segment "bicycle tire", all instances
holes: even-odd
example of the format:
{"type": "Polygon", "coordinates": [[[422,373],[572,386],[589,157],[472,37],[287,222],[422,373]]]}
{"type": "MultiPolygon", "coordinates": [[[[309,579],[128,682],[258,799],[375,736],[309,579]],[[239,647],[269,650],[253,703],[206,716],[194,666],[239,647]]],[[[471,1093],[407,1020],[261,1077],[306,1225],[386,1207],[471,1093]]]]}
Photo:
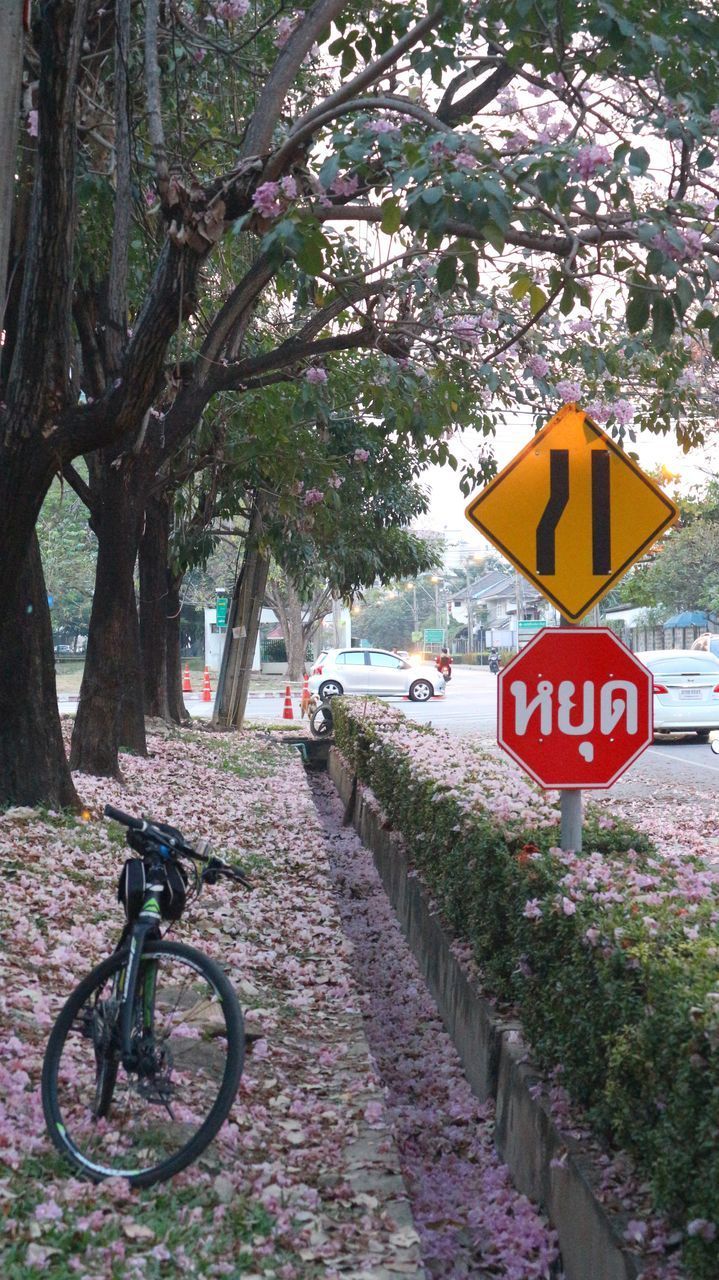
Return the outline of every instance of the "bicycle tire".
{"type": "Polygon", "coordinates": [[[76,1170],[97,1183],[111,1176],[124,1177],[135,1186],[148,1186],[168,1179],[194,1161],[214,1138],[230,1111],[238,1089],[244,1063],[244,1026],[242,1013],[234,990],[224,972],[210,957],[184,943],[173,941],[158,941],[145,944],[143,960],[173,956],[184,962],[204,979],[217,994],[225,1021],[227,1051],[222,1080],[216,1099],[204,1121],[189,1141],[169,1158],[152,1167],[136,1170],[104,1166],[83,1156],[71,1140],[63,1120],[58,1092],[58,1073],[63,1049],[76,1019],[88,1001],[124,964],[128,951],[127,947],[104,960],[83,979],[68,998],[51,1031],[43,1064],[41,1092],[43,1109],[50,1138],[58,1151],[76,1170]]]}

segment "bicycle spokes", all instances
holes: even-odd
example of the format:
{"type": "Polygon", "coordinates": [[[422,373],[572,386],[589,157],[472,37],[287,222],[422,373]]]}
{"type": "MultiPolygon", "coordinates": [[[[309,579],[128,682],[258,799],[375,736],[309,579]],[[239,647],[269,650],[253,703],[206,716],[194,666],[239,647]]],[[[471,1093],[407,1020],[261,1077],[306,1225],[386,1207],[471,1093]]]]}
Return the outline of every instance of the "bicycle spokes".
{"type": "Polygon", "coordinates": [[[115,972],[100,982],[76,1010],[59,1051],[56,1076],[58,1127],[72,1152],[91,1173],[133,1176],[162,1165],[191,1142],[211,1113],[222,1087],[228,1055],[228,1031],[223,1003],[210,974],[203,973],[186,956],[156,950],[149,944],[140,966],[132,1018],[130,1055],[123,1052],[120,1033],[120,992],[123,988],[123,969],[119,960],[115,972]]]}

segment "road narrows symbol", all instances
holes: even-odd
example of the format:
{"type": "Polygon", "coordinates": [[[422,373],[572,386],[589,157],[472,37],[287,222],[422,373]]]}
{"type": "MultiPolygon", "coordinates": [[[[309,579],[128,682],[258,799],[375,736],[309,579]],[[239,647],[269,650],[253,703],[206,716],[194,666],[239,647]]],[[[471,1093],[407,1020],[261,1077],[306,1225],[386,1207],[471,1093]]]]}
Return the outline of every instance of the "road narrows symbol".
{"type": "Polygon", "coordinates": [[[536,551],[537,573],[541,575],[555,575],[555,534],[557,526],[569,500],[569,451],[565,449],[550,449],[550,497],[536,530],[536,551]]]}
{"type": "Polygon", "coordinates": [[[608,450],[593,450],[591,457],[592,542],[593,574],[602,575],[611,573],[610,478],[610,456],[608,450]]]}

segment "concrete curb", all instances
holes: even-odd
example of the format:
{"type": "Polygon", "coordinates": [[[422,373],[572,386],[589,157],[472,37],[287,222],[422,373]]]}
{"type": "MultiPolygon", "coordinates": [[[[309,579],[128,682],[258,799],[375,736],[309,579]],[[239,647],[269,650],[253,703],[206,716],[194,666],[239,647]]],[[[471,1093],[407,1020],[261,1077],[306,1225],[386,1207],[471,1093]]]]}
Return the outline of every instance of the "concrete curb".
{"type": "MultiPolygon", "coordinates": [[[[446,933],[419,879],[411,874],[411,857],[400,836],[384,827],[385,818],[372,792],[358,781],[353,816],[354,825],[364,844],[373,852],[375,864],[413,952],[459,1054],[472,1089],[482,1101],[492,1096],[496,1102],[496,1143],[518,1189],[543,1205],[558,1234],[566,1280],[637,1280],[646,1262],[622,1240],[628,1218],[605,1207],[596,1196],[601,1177],[598,1144],[568,1137],[557,1128],[541,1096],[534,1096],[543,1079],[528,1057],[520,1025],[502,1019],[460,965],[452,950],[452,938],[446,933]]],[[[345,803],[349,800],[353,781],[349,764],[334,746],[329,757],[329,775],[345,803]]]]}

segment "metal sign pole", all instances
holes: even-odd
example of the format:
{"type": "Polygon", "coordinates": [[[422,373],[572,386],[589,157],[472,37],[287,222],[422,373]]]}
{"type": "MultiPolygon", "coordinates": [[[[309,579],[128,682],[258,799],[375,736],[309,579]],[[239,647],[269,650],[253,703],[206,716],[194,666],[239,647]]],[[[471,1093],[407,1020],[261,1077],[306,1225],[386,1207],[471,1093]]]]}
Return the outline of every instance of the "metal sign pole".
{"type": "MultiPolygon", "coordinates": [[[[582,803],[582,791],[578,789],[562,789],[560,793],[560,847],[565,851],[571,850],[578,853],[582,852],[582,830],[583,826],[582,803]]],[[[560,615],[560,627],[576,630],[580,629],[577,624],[571,623],[564,617],[560,615]]]]}

